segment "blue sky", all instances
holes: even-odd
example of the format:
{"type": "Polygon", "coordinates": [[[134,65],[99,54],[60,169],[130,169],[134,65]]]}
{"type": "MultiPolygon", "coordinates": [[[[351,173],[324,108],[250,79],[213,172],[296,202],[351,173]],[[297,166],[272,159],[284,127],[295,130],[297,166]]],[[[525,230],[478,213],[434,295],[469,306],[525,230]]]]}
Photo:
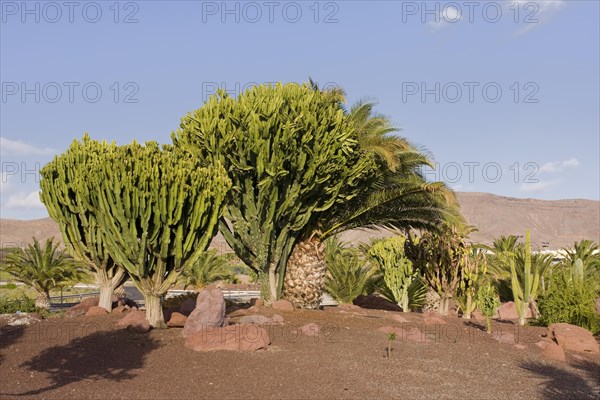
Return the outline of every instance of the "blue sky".
{"type": "Polygon", "coordinates": [[[599,2],[570,0],[541,2],[507,1],[436,2],[388,1],[225,2],[181,1],[83,2],[1,1],[0,76],[2,90],[0,123],[2,168],[0,212],[1,218],[39,218],[47,215],[37,196],[38,178],[36,171],[87,131],[94,138],[126,143],[134,139],[170,142],[170,132],[178,127],[180,117],[197,108],[219,85],[234,94],[253,83],[303,81],[311,77],[323,86],[337,84],[346,90],[349,104],[364,98],[378,100],[378,111],[389,116],[410,141],[429,150],[439,167],[425,172],[432,179],[444,180],[457,190],[489,192],[506,196],[551,199],[574,198],[600,199],[599,2]]]}

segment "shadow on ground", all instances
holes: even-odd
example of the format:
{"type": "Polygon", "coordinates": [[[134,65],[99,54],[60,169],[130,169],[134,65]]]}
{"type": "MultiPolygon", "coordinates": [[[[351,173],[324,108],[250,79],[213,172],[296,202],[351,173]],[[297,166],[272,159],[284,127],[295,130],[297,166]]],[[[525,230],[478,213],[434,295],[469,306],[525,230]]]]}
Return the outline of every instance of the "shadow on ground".
{"type": "Polygon", "coordinates": [[[67,344],[54,346],[46,349],[20,366],[29,371],[44,374],[51,383],[47,386],[20,393],[2,393],[2,395],[25,396],[32,396],[51,391],[82,380],[94,381],[102,380],[108,383],[134,379],[137,375],[137,370],[142,368],[149,353],[159,347],[159,342],[148,335],[130,333],[124,330],[97,331],[85,336],[72,339],[67,344]]]}
{"type": "Polygon", "coordinates": [[[4,355],[3,354],[9,346],[18,341],[24,334],[26,327],[22,325],[20,326],[14,326],[4,325],[0,327],[0,363],[2,363],[4,359],[4,355]]]}
{"type": "Polygon", "coordinates": [[[521,364],[522,368],[546,379],[542,386],[542,390],[541,397],[547,399],[596,399],[600,398],[600,384],[598,380],[600,376],[600,364],[586,360],[581,360],[574,363],[568,364],[573,368],[580,370],[585,376],[585,378],[567,370],[566,366],[562,368],[552,365],[539,362],[528,362],[521,364]]]}

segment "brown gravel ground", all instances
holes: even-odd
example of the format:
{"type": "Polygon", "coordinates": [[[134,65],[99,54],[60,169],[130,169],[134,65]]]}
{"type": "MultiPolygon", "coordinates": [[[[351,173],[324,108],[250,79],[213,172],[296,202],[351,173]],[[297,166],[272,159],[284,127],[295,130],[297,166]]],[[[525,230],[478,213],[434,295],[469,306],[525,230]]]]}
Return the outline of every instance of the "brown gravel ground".
{"type": "MultiPolygon", "coordinates": [[[[511,322],[496,322],[493,327],[510,343],[501,343],[483,332],[480,325],[449,317],[446,325],[429,326],[426,331],[431,343],[414,343],[398,338],[393,344],[392,359],[385,358],[387,336],[376,329],[385,326],[401,326],[390,316],[401,315],[420,327],[423,315],[371,310],[334,308],[318,311],[275,312],[285,317],[286,324],[268,327],[272,342],[269,349],[252,353],[226,352],[197,353],[185,348],[178,329],[156,330],[144,335],[115,329],[114,323],[121,317],[114,315],[70,319],[54,318],[26,327],[0,326],[0,398],[107,399],[298,399],[311,398],[330,399],[373,398],[434,399],[545,399],[552,398],[579,399],[600,397],[600,356],[567,354],[567,363],[545,359],[536,343],[546,328],[530,327],[519,330],[511,322]],[[316,322],[322,329],[318,337],[296,336],[294,328],[310,322],[316,322]]],[[[232,321],[249,311],[241,310],[229,315],[232,321]]],[[[275,311],[264,307],[260,314],[273,315],[275,311]]]]}

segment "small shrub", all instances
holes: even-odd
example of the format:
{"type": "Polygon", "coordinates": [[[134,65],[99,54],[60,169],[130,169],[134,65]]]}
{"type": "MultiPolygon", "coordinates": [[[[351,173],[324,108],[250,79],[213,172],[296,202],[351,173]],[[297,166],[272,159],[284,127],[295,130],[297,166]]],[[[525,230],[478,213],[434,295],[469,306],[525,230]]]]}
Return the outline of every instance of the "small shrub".
{"type": "Polygon", "coordinates": [[[18,311],[26,313],[35,312],[39,310],[35,306],[35,300],[24,295],[18,299],[9,300],[4,298],[0,298],[0,314],[10,314],[14,313],[18,311]]]}
{"type": "Polygon", "coordinates": [[[595,310],[595,303],[599,294],[595,289],[595,285],[583,278],[573,275],[572,271],[562,269],[554,272],[547,290],[538,300],[538,306],[540,313],[539,323],[543,325],[547,325],[561,322],[576,325],[589,330],[594,334],[600,332],[600,317],[595,310]]]}

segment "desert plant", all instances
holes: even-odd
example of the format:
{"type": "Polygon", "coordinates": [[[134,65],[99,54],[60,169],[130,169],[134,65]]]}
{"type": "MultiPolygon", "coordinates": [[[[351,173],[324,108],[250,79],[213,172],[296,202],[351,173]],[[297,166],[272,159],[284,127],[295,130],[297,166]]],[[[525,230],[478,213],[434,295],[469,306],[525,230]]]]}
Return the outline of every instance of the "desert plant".
{"type": "Polygon", "coordinates": [[[377,270],[360,257],[359,253],[356,249],[344,247],[337,239],[337,236],[326,241],[326,253],[325,257],[327,265],[327,272],[324,285],[327,292],[338,302],[344,304],[351,304],[360,294],[368,294],[373,286],[374,281],[377,277],[377,270]]]}
{"type": "Polygon", "coordinates": [[[395,332],[391,332],[387,334],[387,358],[391,360],[392,342],[396,340],[397,336],[395,332]]]}
{"type": "Polygon", "coordinates": [[[38,294],[35,304],[37,308],[50,309],[50,290],[63,286],[74,284],[78,282],[87,280],[87,276],[83,269],[82,264],[69,255],[66,250],[59,250],[59,244],[54,244],[53,238],[47,239],[43,246],[33,237],[33,243],[23,248],[12,249],[0,266],[0,270],[9,273],[12,278],[33,288],[38,294]]]}
{"type": "Polygon", "coordinates": [[[528,308],[535,310],[535,302],[539,285],[540,272],[538,268],[532,268],[530,242],[530,233],[527,229],[526,236],[523,269],[521,274],[517,273],[517,265],[514,258],[510,259],[511,273],[511,287],[520,325],[524,325],[528,308]]]}
{"type": "Polygon", "coordinates": [[[125,270],[115,263],[113,258],[109,254],[105,244],[105,237],[95,215],[95,207],[91,204],[89,190],[96,190],[87,184],[88,176],[88,169],[91,161],[98,157],[107,157],[116,150],[116,143],[110,143],[94,141],[86,134],[81,141],[74,141],[66,152],[56,157],[41,169],[40,191],[40,199],[44,203],[51,218],[57,222],[60,229],[64,243],[76,256],[84,262],[93,275],[100,288],[99,305],[110,311],[112,306],[112,297],[114,289],[123,283],[128,278],[125,270]]]}
{"type": "Polygon", "coordinates": [[[600,317],[595,310],[596,300],[600,295],[597,282],[591,282],[586,279],[586,267],[581,259],[577,259],[571,268],[555,270],[551,278],[547,291],[539,297],[538,303],[540,314],[539,322],[544,325],[561,322],[572,324],[588,329],[594,334],[600,332],[600,317]]]}
{"type": "Polygon", "coordinates": [[[339,98],[315,89],[308,84],[263,85],[255,86],[234,99],[222,91],[212,97],[199,109],[185,116],[178,131],[171,136],[178,151],[191,154],[206,164],[222,163],[233,183],[233,190],[229,193],[225,215],[220,221],[219,228],[225,239],[241,260],[260,274],[260,280],[264,283],[263,295],[268,303],[280,298],[288,257],[306,225],[310,225],[320,212],[326,211],[337,202],[354,197],[358,191],[357,183],[373,174],[375,163],[373,157],[362,152],[358,144],[357,133],[349,119],[345,117],[339,98]]]}
{"type": "Polygon", "coordinates": [[[196,262],[192,264],[186,269],[182,271],[182,283],[184,284],[184,288],[193,287],[199,289],[213,282],[225,280],[233,280],[234,276],[230,268],[225,256],[216,254],[216,250],[213,249],[202,253],[196,262]]]}
{"type": "Polygon", "coordinates": [[[463,267],[461,270],[460,282],[458,288],[458,293],[456,299],[462,311],[462,317],[470,320],[472,312],[477,308],[477,303],[476,298],[478,289],[481,283],[482,277],[486,274],[487,270],[486,261],[484,252],[472,245],[470,245],[465,251],[463,255],[463,267]]]}
{"type": "Polygon", "coordinates": [[[411,307],[422,305],[426,295],[426,287],[417,284],[421,279],[419,272],[414,270],[412,262],[405,256],[404,249],[405,238],[401,236],[395,236],[378,241],[372,245],[368,252],[369,259],[383,271],[383,286],[380,292],[391,301],[400,306],[404,312],[409,312],[411,307]]]}
{"type": "Polygon", "coordinates": [[[87,178],[89,199],[102,232],[108,252],[118,265],[122,265],[127,271],[133,282],[144,296],[147,319],[154,328],[165,327],[160,300],[170,286],[176,282],[181,272],[193,265],[207,248],[216,233],[218,221],[222,214],[224,199],[231,183],[219,162],[206,168],[195,158],[174,152],[171,146],[160,147],[156,142],[149,142],[144,145],[134,142],[125,146],[119,146],[107,157],[99,157],[91,161],[87,178]]]}
{"type": "Polygon", "coordinates": [[[437,233],[425,232],[418,239],[410,235],[405,243],[405,252],[408,257],[418,269],[428,285],[438,293],[440,297],[439,311],[441,315],[447,315],[450,301],[456,294],[465,260],[465,255],[468,251],[468,245],[456,226],[446,226],[437,233]]]}
{"type": "Polygon", "coordinates": [[[491,334],[492,331],[491,318],[496,314],[497,310],[501,303],[497,294],[492,284],[488,283],[479,287],[477,292],[476,299],[477,304],[482,314],[486,320],[486,331],[491,334]]]}

